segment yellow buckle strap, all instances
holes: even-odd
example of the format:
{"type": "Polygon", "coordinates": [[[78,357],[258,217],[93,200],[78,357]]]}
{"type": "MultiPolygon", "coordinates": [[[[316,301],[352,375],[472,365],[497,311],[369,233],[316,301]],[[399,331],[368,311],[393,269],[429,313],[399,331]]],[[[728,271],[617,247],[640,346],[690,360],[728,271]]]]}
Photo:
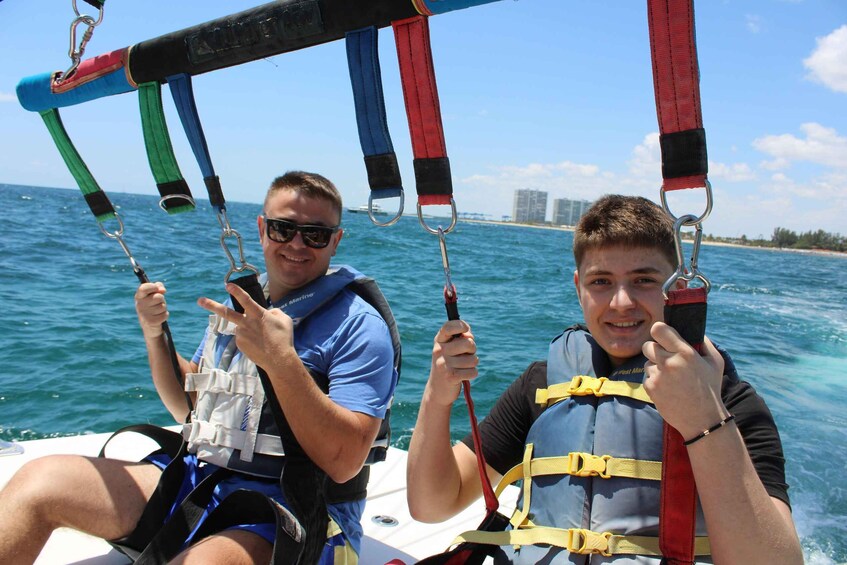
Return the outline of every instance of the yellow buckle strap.
{"type": "Polygon", "coordinates": [[[583,477],[597,476],[606,479],[614,477],[621,477],[650,480],[661,480],[662,466],[661,461],[651,461],[621,458],[617,458],[606,455],[599,456],[584,452],[571,452],[565,457],[553,457],[537,458],[529,460],[529,473],[527,474],[525,461],[510,469],[502,478],[495,489],[495,494],[499,497],[505,488],[519,480],[526,480],[531,477],[558,475],[566,474],[583,477]]]}
{"type": "Polygon", "coordinates": [[[605,377],[597,378],[583,375],[579,375],[572,378],[570,382],[551,385],[546,389],[537,389],[536,394],[536,403],[548,407],[573,396],[588,396],[592,395],[597,397],[610,396],[621,396],[639,400],[643,402],[652,404],[652,401],[641,383],[611,380],[605,377]]]}
{"type": "Polygon", "coordinates": [[[510,520],[511,525],[516,529],[527,523],[531,499],[532,476],[531,471],[533,444],[526,444],[523,460],[521,464],[517,466],[520,473],[519,479],[523,479],[522,502],[522,508],[515,510],[510,520]]]}
{"type": "MultiPolygon", "coordinates": [[[[619,555],[640,555],[661,556],[658,537],[616,535],[609,532],[600,533],[585,529],[564,529],[548,527],[535,527],[525,529],[496,532],[473,531],[465,532],[452,541],[451,547],[463,542],[469,542],[490,545],[505,546],[510,545],[514,546],[545,545],[559,547],[578,554],[597,554],[606,556],[619,555]]],[[[695,556],[710,556],[710,545],[708,537],[695,537],[695,556]]]]}
{"type": "Polygon", "coordinates": [[[611,532],[598,533],[585,529],[580,529],[572,528],[567,530],[567,542],[566,549],[572,553],[583,554],[599,554],[605,556],[611,556],[612,554],[609,550],[609,541],[612,536],[611,532]]]}
{"type": "Polygon", "coordinates": [[[589,453],[577,452],[570,452],[568,456],[566,473],[571,475],[583,477],[598,476],[602,478],[607,479],[611,477],[607,472],[607,465],[612,456],[607,455],[597,456],[589,453]]]}

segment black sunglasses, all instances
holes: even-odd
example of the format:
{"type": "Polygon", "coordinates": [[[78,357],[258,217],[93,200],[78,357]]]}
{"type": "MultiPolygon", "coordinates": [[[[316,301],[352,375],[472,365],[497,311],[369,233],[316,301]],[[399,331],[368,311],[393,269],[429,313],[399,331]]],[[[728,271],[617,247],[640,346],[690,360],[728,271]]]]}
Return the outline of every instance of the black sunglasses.
{"type": "Polygon", "coordinates": [[[333,234],[339,230],[339,226],[332,227],[315,225],[301,225],[287,220],[270,218],[263,216],[266,227],[267,236],[273,241],[280,243],[286,243],[291,241],[299,231],[306,246],[318,249],[325,248],[329,243],[333,234]]]}

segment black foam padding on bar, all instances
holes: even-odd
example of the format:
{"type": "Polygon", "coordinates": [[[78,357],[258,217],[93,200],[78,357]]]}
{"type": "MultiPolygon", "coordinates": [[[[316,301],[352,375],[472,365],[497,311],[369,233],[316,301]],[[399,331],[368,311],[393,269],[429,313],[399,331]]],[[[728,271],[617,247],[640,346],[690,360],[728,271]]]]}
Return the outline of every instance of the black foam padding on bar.
{"type": "Polygon", "coordinates": [[[382,0],[280,0],[136,44],[131,48],[130,75],[136,83],[162,81],[169,76],[184,73],[195,75],[344,38],[346,32],[373,25],[380,28],[390,25],[392,21],[417,16],[412,1],[382,0]]]}

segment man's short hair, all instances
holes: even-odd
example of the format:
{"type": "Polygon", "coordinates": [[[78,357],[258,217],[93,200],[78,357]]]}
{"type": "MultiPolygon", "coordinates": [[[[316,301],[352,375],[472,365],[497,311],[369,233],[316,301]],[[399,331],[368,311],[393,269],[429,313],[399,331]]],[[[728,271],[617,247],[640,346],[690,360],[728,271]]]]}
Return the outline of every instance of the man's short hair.
{"type": "Polygon", "coordinates": [[[578,222],[574,235],[573,250],[577,270],[586,253],[592,249],[615,247],[633,248],[640,247],[658,249],[674,268],[677,262],[672,220],[658,205],[643,197],[617,195],[605,195],[593,204],[578,222]]]}
{"type": "Polygon", "coordinates": [[[331,181],[319,174],[301,171],[290,171],[274,179],[267,192],[263,206],[267,206],[268,200],[277,192],[281,190],[291,190],[312,198],[326,201],[337,214],[339,224],[342,216],[342,198],[337,188],[331,181]]]}

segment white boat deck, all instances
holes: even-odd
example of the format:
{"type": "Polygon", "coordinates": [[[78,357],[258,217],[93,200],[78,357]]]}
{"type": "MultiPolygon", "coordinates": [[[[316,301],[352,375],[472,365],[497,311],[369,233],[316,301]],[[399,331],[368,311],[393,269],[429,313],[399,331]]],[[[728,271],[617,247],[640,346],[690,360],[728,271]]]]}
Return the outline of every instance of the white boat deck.
{"type": "MultiPolygon", "coordinates": [[[[424,557],[443,551],[458,534],[475,528],[483,517],[484,509],[481,501],[449,521],[439,524],[425,524],[412,520],[407,509],[405,480],[406,452],[392,447],[386,461],[373,466],[368,491],[368,500],[362,522],[365,534],[360,560],[363,565],[382,565],[393,559],[399,559],[408,565],[424,557]]],[[[102,540],[68,529],[60,529],[53,534],[37,561],[38,565],[90,565],[127,564],[129,560],[102,540]]],[[[20,442],[24,450],[22,454],[0,456],[0,487],[5,484],[19,467],[27,461],[44,455],[61,453],[96,456],[109,434],[87,435],[20,442]]],[[[110,446],[108,456],[137,461],[152,449],[150,440],[136,434],[124,434],[128,437],[110,446]]],[[[506,500],[504,512],[511,512],[518,490],[512,486],[501,498],[506,500]]]]}

